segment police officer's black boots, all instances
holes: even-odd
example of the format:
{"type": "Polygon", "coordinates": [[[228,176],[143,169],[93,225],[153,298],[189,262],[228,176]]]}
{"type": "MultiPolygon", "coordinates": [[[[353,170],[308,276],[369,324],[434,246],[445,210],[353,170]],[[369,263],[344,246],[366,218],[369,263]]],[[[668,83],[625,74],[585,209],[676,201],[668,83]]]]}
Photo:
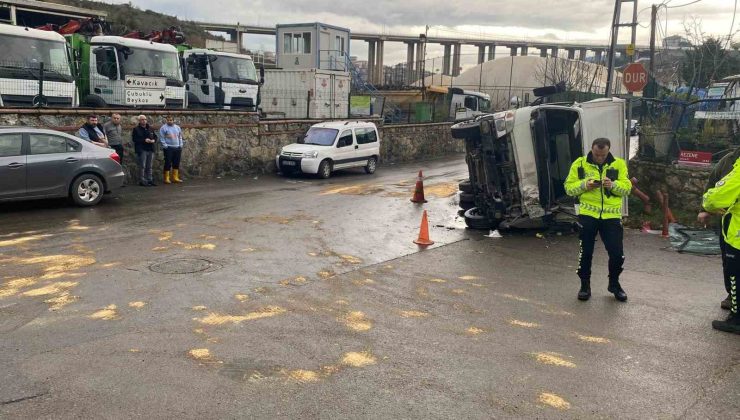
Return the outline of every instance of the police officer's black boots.
{"type": "Polygon", "coordinates": [[[618,279],[612,280],[610,277],[609,282],[608,291],[613,294],[618,301],[623,302],[627,301],[628,298],[626,292],[622,289],[618,279]]]}
{"type": "Polygon", "coordinates": [[[588,300],[591,296],[590,281],[590,279],[581,279],[581,287],[578,293],[578,300],[584,301],[588,300]]]}
{"type": "Polygon", "coordinates": [[[738,311],[738,298],[736,282],[734,276],[731,279],[730,308],[731,312],[727,319],[723,321],[714,320],[712,323],[713,328],[721,331],[740,334],[740,314],[738,311]]]}

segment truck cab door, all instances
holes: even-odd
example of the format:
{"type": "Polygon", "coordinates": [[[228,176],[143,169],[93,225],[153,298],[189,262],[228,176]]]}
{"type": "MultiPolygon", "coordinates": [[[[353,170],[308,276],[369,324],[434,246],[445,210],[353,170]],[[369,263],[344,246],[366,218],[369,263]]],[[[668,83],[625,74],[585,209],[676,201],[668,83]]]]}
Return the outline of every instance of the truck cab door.
{"type": "Polygon", "coordinates": [[[111,46],[101,46],[92,48],[90,56],[90,94],[96,95],[102,98],[108,105],[125,105],[125,88],[120,76],[120,68],[116,48],[111,46]]]}
{"type": "Polygon", "coordinates": [[[211,82],[212,78],[211,68],[207,55],[203,54],[194,54],[187,57],[190,61],[187,67],[188,77],[187,85],[189,91],[195,95],[202,104],[215,104],[215,94],[214,83],[211,82]]]}

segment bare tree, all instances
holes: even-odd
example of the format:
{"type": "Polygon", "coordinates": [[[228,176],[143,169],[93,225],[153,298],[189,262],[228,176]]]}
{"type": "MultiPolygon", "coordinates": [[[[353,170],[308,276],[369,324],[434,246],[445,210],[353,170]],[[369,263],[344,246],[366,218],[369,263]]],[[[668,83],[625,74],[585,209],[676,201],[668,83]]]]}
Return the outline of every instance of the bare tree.
{"type": "Polygon", "coordinates": [[[554,85],[563,82],[568,91],[591,92],[598,86],[599,71],[601,66],[592,64],[582,60],[577,60],[555,57],[548,57],[538,65],[535,71],[535,78],[545,86],[554,85]]]}

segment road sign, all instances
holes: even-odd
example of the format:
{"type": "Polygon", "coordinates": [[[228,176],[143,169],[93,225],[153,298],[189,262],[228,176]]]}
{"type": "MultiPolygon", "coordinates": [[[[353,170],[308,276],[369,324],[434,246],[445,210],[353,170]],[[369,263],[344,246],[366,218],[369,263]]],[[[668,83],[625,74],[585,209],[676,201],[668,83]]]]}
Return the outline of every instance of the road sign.
{"type": "Polygon", "coordinates": [[[164,90],[166,87],[166,78],[162,77],[137,76],[135,75],[127,75],[125,78],[125,87],[128,88],[145,89],[149,89],[164,90]]]}
{"type": "Polygon", "coordinates": [[[149,89],[126,89],[125,104],[128,105],[165,105],[165,98],[164,91],[149,89]]]}
{"type": "Polygon", "coordinates": [[[648,72],[641,63],[633,63],[628,65],[623,72],[623,84],[629,92],[641,92],[648,83],[648,72]]]}
{"type": "Polygon", "coordinates": [[[634,56],[635,50],[635,45],[633,44],[629,44],[626,49],[626,54],[631,57],[634,56]]]}

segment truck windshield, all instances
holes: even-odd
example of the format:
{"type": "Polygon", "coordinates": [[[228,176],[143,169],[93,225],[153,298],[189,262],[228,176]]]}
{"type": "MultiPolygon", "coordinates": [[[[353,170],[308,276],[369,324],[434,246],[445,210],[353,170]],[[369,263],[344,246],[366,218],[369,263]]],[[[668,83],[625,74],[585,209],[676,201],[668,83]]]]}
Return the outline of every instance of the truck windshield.
{"type": "Polygon", "coordinates": [[[491,101],[487,99],[481,98],[479,98],[479,111],[484,112],[489,112],[491,108],[491,101]]]}
{"type": "Polygon", "coordinates": [[[312,127],[308,131],[304,139],[303,143],[308,144],[326,146],[332,146],[339,130],[326,128],[312,127]]]}
{"type": "Polygon", "coordinates": [[[66,43],[62,41],[56,41],[6,35],[0,35],[0,44],[2,48],[0,60],[0,77],[18,79],[38,79],[40,64],[44,63],[44,80],[57,81],[72,82],[73,80],[70,69],[66,47],[66,43]]]}
{"type": "Polygon", "coordinates": [[[222,80],[224,82],[236,83],[257,84],[257,76],[256,69],[252,60],[244,58],[239,58],[235,57],[210,55],[212,71],[214,81],[222,80]]]}
{"type": "Polygon", "coordinates": [[[162,77],[166,77],[169,82],[182,83],[182,77],[179,58],[176,52],[172,52],[134,48],[129,48],[130,51],[126,51],[119,60],[122,62],[123,75],[132,75],[162,77]]]}

